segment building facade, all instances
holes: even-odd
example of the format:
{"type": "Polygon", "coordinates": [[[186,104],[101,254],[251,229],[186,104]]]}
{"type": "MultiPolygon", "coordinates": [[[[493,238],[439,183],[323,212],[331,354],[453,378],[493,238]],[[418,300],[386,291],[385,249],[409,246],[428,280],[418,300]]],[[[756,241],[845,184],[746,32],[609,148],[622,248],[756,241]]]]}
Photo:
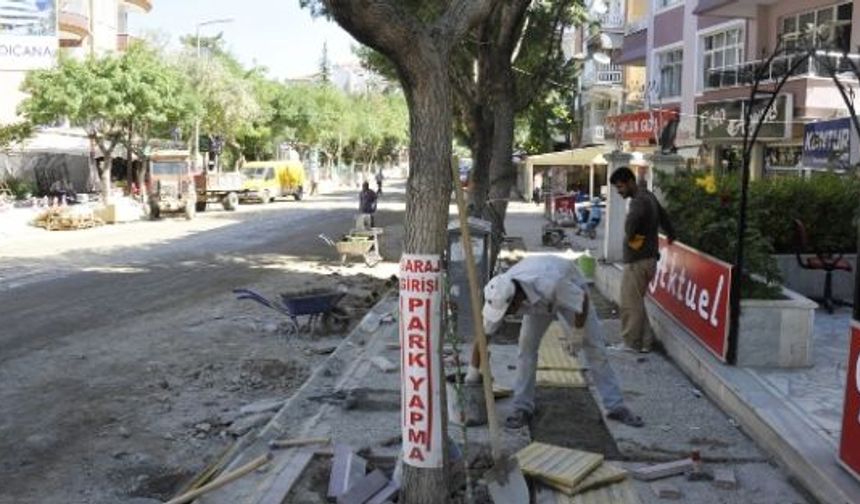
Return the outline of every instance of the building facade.
{"type": "MultiPolygon", "coordinates": [[[[658,119],[665,111],[676,113],[680,120],[676,143],[680,152],[692,165],[732,169],[739,167],[744,101],[749,99],[751,90],[750,71],[777,48],[782,51],[765,70],[766,82],[774,82],[802,56],[799,48],[808,26],[821,27],[822,39],[816,41],[839,68],[842,53],[860,45],[859,13],[850,0],[627,0],[623,42],[612,62],[624,65],[625,103],[622,107],[627,114],[609,119],[617,124],[628,124],[639,118],[633,115],[637,107],[658,119]]],[[[812,59],[800,63],[777,98],[775,109],[769,113],[752,156],[753,177],[799,171],[802,159],[804,127],[808,124],[846,116],[848,112],[836,87],[822,65],[812,59]]],[[[616,141],[626,141],[630,128],[616,129],[616,141]]],[[[854,82],[854,75],[841,74],[843,82],[854,82]]],[[[663,125],[657,119],[656,131],[663,125]]]]}
{"type": "Polygon", "coordinates": [[[152,9],[152,0],[0,0],[0,85],[0,125],[17,122],[16,107],[24,97],[19,88],[28,70],[51,66],[60,50],[76,57],[82,57],[126,50],[131,39],[128,33],[128,17],[130,13],[146,13],[152,9]],[[40,19],[46,27],[40,31],[38,40],[33,37],[34,29],[23,29],[22,23],[29,19],[40,19]]]}

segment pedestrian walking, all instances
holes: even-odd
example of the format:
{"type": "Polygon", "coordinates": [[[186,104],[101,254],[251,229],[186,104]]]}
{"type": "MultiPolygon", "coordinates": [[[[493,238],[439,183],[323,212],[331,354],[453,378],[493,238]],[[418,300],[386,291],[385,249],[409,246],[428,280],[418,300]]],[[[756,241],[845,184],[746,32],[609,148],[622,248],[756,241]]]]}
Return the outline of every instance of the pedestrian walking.
{"type": "Polygon", "coordinates": [[[369,188],[369,183],[365,181],[362,185],[362,189],[359,195],[359,211],[365,218],[365,220],[370,220],[370,227],[375,227],[374,217],[377,207],[377,194],[369,188]]]}
{"type": "Polygon", "coordinates": [[[625,223],[623,254],[624,266],[621,285],[620,308],[622,329],[621,334],[627,350],[647,353],[651,351],[653,343],[653,335],[647,317],[644,301],[647,287],[655,275],[657,262],[659,255],[658,229],[663,229],[670,243],[675,239],[675,232],[668,215],[653,193],[637,184],[635,175],[628,167],[620,167],[611,174],[610,181],[622,198],[631,200],[625,223]]]}
{"type": "Polygon", "coordinates": [[[318,195],[319,173],[319,169],[311,169],[311,186],[310,195],[318,195]]]}
{"type": "Polygon", "coordinates": [[[384,177],[383,173],[381,168],[376,175],[377,191],[377,197],[382,195],[382,189],[384,177]]]}
{"type": "MultiPolygon", "coordinates": [[[[535,410],[535,396],[538,355],[541,340],[551,323],[557,320],[569,329],[571,325],[584,330],[583,350],[608,418],[639,428],[645,423],[625,406],[617,378],[606,356],[604,330],[588,297],[586,281],[569,259],[551,255],[532,255],[522,260],[507,271],[491,279],[484,289],[485,303],[483,309],[484,328],[487,335],[495,333],[501,326],[505,315],[523,313],[517,360],[517,377],[514,387],[513,410],[504,423],[509,428],[519,428],[529,422],[535,410]]],[[[466,381],[479,381],[480,356],[474,347],[472,361],[466,381]]]]}

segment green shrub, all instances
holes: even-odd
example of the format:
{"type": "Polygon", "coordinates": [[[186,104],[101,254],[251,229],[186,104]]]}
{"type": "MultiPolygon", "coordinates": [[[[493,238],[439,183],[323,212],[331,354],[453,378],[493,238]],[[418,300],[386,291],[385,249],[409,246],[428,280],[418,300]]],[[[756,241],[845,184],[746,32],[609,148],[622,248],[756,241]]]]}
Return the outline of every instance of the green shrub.
{"type": "Polygon", "coordinates": [[[35,185],[32,183],[23,179],[15,177],[7,177],[4,181],[16,200],[21,200],[35,193],[35,185]]]}
{"type": "Polygon", "coordinates": [[[832,174],[821,174],[807,180],[797,177],[758,180],[750,184],[750,211],[756,214],[762,234],[770,240],[776,253],[787,254],[796,252],[793,219],[799,219],[805,224],[811,248],[826,252],[854,253],[857,249],[857,230],[853,217],[860,204],[860,179],[832,174]]]}
{"type": "MultiPolygon", "coordinates": [[[[740,186],[738,176],[715,177],[701,174],[681,174],[673,176],[658,176],[658,184],[665,198],[665,206],[676,229],[677,240],[729,263],[735,262],[740,201],[740,186]]],[[[753,212],[748,211],[745,251],[745,273],[742,278],[742,297],[779,298],[781,273],[773,256],[774,251],[770,241],[764,236],[753,212]],[[752,275],[757,275],[766,280],[764,284],[752,280],[752,275]]]]}

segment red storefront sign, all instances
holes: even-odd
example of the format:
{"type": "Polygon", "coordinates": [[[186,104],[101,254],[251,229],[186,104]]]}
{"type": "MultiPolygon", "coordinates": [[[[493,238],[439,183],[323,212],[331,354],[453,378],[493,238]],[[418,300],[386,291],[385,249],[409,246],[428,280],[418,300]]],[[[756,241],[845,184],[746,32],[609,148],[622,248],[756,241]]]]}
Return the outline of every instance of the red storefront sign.
{"type": "Polygon", "coordinates": [[[438,255],[415,255],[403,254],[400,263],[400,321],[399,328],[401,348],[401,405],[403,462],[415,467],[428,468],[442,467],[443,457],[441,414],[441,394],[443,389],[442,366],[437,354],[441,346],[441,307],[442,263],[438,255]]]}
{"type": "Polygon", "coordinates": [[[660,259],[657,266],[657,272],[648,289],[650,296],[656,304],[698,339],[703,345],[725,363],[729,345],[729,327],[730,289],[732,278],[732,266],[676,241],[670,245],[664,236],[660,236],[660,259]]]}
{"type": "Polygon", "coordinates": [[[645,145],[656,143],[663,128],[671,119],[677,116],[677,110],[660,109],[656,110],[638,112],[607,117],[606,122],[607,127],[617,140],[628,141],[636,145],[645,145]]]}
{"type": "Polygon", "coordinates": [[[860,479],[860,361],[860,321],[854,320],[851,327],[845,396],[843,411],[843,417],[839,457],[840,463],[856,477],[860,479]]]}

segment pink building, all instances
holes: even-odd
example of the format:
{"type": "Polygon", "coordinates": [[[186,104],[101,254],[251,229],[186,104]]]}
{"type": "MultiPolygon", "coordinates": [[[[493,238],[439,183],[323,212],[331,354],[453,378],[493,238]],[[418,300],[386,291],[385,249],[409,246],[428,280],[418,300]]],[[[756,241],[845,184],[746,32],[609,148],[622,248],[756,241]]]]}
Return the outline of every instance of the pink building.
{"type": "MultiPolygon", "coordinates": [[[[816,0],[629,0],[625,33],[621,51],[614,61],[625,65],[626,77],[645,72],[642,89],[644,108],[677,109],[682,119],[677,141],[681,154],[704,167],[738,165],[742,131],[735,119],[742,117],[740,100],[749,99],[752,65],[770,54],[780,42],[787,53],[775,59],[766,72],[768,79],[778,79],[800,56],[790,51],[799,46],[806,26],[825,27],[826,38],[815,41],[835,53],[831,59],[838,67],[841,57],[835,55],[860,45],[860,9],[854,9],[852,1],[816,0]]],[[[759,176],[797,170],[800,163],[804,123],[847,115],[847,110],[835,86],[815,59],[800,64],[783,90],[753,152],[753,175],[759,176]]],[[[636,90],[628,87],[628,97],[636,90]]]]}

